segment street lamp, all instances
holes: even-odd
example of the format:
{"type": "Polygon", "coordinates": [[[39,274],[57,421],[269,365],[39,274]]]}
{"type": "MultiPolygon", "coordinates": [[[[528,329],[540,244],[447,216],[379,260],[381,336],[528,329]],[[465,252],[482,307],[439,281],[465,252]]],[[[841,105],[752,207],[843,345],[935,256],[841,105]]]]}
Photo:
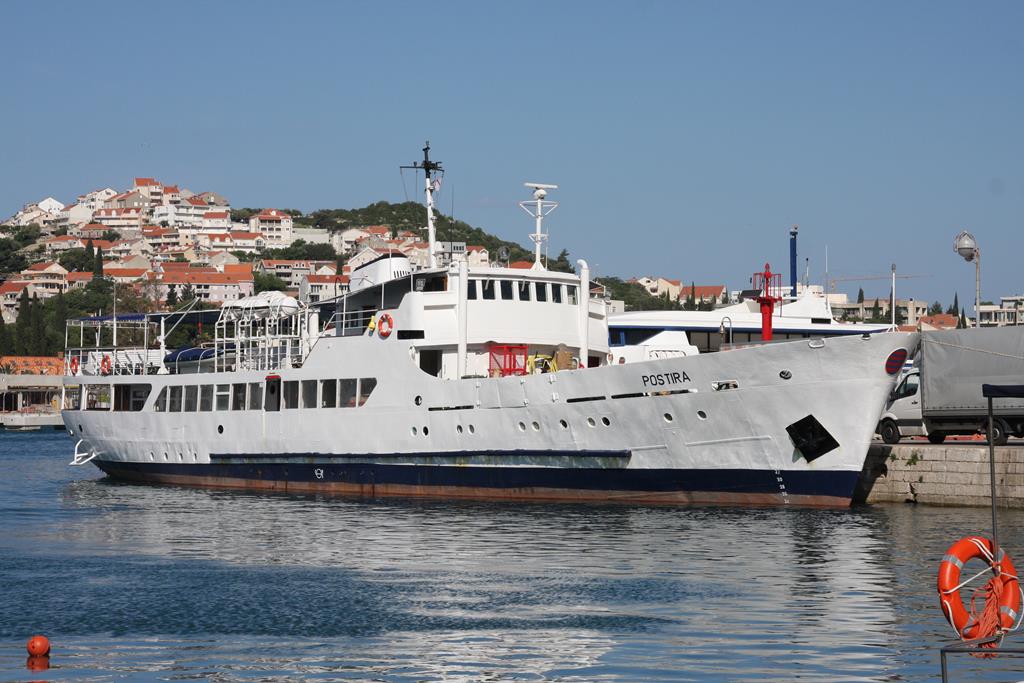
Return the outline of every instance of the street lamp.
{"type": "Polygon", "coordinates": [[[976,268],[976,294],[975,305],[976,327],[980,327],[980,250],[974,235],[967,231],[962,231],[955,237],[954,244],[954,249],[965,261],[969,262],[974,261],[976,268]]]}

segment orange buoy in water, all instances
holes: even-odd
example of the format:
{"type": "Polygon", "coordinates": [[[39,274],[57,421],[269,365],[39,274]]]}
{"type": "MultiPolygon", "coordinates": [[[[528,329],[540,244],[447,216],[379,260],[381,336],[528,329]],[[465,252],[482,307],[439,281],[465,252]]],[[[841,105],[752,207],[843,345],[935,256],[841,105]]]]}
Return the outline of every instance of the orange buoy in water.
{"type": "Polygon", "coordinates": [[[49,655],[50,651],[50,642],[44,635],[35,635],[28,640],[26,647],[29,655],[33,657],[44,657],[49,655]]]}

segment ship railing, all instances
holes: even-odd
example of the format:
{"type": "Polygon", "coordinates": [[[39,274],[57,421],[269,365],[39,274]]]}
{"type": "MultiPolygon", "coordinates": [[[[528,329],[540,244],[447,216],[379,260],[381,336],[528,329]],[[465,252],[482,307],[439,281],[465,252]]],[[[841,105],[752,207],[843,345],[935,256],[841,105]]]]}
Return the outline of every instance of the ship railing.
{"type": "Polygon", "coordinates": [[[326,322],[321,332],[320,337],[362,336],[380,311],[380,308],[369,308],[352,311],[335,312],[326,322]]]}
{"type": "Polygon", "coordinates": [[[93,346],[89,347],[71,347],[66,349],[64,363],[64,375],[92,376],[157,374],[162,367],[164,353],[159,349],[148,349],[140,347],[118,347],[110,346],[102,347],[93,346]]]}

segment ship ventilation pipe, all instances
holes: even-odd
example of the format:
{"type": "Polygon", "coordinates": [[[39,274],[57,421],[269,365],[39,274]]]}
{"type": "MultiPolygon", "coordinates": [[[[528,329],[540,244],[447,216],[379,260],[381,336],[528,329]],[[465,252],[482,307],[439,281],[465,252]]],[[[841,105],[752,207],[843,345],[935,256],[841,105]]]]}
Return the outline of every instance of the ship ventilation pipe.
{"type": "Polygon", "coordinates": [[[457,378],[462,379],[466,373],[467,339],[468,335],[468,269],[466,260],[460,260],[458,268],[458,331],[457,354],[457,378]]]}
{"type": "Polygon", "coordinates": [[[581,367],[587,367],[589,359],[589,317],[590,295],[590,273],[588,263],[580,258],[577,263],[580,280],[580,290],[578,300],[580,345],[579,358],[581,367]]]}
{"type": "Polygon", "coordinates": [[[790,274],[791,296],[795,299],[797,296],[797,241],[798,225],[794,224],[791,228],[790,233],[790,274]]]}

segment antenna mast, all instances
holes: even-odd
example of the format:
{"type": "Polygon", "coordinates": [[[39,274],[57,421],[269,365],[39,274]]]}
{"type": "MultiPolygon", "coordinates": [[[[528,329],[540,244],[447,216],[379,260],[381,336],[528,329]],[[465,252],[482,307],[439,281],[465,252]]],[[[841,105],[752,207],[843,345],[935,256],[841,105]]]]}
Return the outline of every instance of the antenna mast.
{"type": "Polygon", "coordinates": [[[535,261],[532,269],[542,269],[541,261],[542,245],[549,237],[541,231],[543,219],[558,207],[558,202],[546,199],[548,189],[558,189],[558,185],[525,182],[525,186],[534,189],[532,201],[524,200],[518,204],[535,219],[535,232],[529,236],[535,245],[535,261]]]}
{"type": "Polygon", "coordinates": [[[426,141],[426,145],[423,149],[423,163],[414,162],[411,166],[400,166],[401,169],[423,170],[425,174],[425,190],[427,214],[428,243],[429,255],[429,268],[437,268],[436,251],[436,233],[434,211],[435,205],[433,195],[440,187],[440,178],[432,180],[432,175],[436,173],[443,174],[444,170],[439,162],[429,160],[429,154],[430,148],[429,141],[426,141]]]}

